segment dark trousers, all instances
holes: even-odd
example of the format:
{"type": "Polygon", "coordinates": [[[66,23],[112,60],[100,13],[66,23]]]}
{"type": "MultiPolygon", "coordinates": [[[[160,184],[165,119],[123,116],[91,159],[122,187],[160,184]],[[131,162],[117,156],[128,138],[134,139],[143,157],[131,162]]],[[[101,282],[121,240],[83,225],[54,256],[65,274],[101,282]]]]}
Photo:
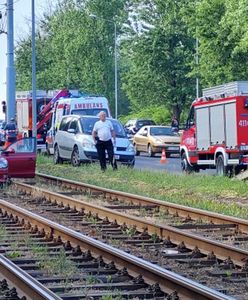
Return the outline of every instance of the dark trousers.
{"type": "Polygon", "coordinates": [[[106,153],[105,151],[107,150],[109,161],[114,169],[118,168],[117,167],[116,162],[113,161],[114,156],[114,152],[113,145],[111,140],[105,141],[98,140],[96,146],[99,159],[101,168],[102,171],[106,170],[106,153]]]}

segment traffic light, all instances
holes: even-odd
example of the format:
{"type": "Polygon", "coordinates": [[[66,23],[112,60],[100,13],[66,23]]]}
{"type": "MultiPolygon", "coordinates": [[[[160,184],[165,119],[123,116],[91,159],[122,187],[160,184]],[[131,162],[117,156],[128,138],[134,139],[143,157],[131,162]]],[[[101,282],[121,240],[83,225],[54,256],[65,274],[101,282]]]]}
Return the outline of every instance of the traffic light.
{"type": "Polygon", "coordinates": [[[6,101],[2,101],[2,111],[5,115],[6,111],[6,101]]]}

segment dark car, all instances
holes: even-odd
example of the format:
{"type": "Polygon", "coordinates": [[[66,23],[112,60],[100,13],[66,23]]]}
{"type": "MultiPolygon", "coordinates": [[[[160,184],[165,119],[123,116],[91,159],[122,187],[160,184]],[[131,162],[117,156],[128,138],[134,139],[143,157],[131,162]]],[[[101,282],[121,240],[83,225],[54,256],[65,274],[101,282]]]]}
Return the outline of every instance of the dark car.
{"type": "Polygon", "coordinates": [[[155,125],[155,122],[153,120],[149,119],[132,119],[134,120],[129,120],[124,126],[128,133],[133,135],[137,133],[143,126],[155,125]]]}

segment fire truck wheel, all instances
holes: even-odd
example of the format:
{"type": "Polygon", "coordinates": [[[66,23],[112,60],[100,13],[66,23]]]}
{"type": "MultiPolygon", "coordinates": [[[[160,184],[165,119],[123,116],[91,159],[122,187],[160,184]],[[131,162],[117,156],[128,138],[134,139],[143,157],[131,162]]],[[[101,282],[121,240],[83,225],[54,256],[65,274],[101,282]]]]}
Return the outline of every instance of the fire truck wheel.
{"type": "Polygon", "coordinates": [[[57,145],[56,144],[54,150],[54,154],[53,158],[54,164],[58,164],[63,162],[63,161],[60,156],[59,154],[59,150],[57,145]]]}
{"type": "Polygon", "coordinates": [[[148,145],[148,149],[147,147],[148,155],[149,157],[153,157],[154,156],[154,152],[152,151],[152,147],[149,143],[148,145]]]}
{"type": "Polygon", "coordinates": [[[227,168],[224,164],[224,159],[222,154],[221,154],[217,157],[216,162],[216,174],[219,176],[227,176],[228,174],[228,166],[227,168]]]}
{"type": "Polygon", "coordinates": [[[181,157],[181,168],[183,172],[187,173],[191,173],[195,170],[194,169],[188,162],[187,157],[185,153],[183,153],[181,157]]]}
{"type": "Polygon", "coordinates": [[[71,157],[71,164],[75,167],[76,167],[80,166],[80,162],[79,151],[77,147],[74,147],[71,157]]]}

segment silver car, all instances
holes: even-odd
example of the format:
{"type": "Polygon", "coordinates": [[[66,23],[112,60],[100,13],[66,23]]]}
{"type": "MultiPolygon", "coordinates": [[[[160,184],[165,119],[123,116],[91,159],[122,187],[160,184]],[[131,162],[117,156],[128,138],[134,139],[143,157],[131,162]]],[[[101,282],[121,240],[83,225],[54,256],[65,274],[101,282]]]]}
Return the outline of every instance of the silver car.
{"type": "MultiPolygon", "coordinates": [[[[94,116],[86,116],[70,115],[62,118],[58,131],[56,132],[54,146],[54,163],[57,164],[66,160],[70,160],[73,166],[79,166],[81,162],[86,162],[98,160],[97,150],[93,141],[92,132],[95,122],[99,120],[99,118],[94,116]]],[[[108,120],[112,122],[116,135],[116,146],[114,149],[114,156],[117,162],[133,167],[135,163],[135,154],[133,145],[130,142],[127,137],[124,128],[118,120],[108,118],[108,120]]]]}

